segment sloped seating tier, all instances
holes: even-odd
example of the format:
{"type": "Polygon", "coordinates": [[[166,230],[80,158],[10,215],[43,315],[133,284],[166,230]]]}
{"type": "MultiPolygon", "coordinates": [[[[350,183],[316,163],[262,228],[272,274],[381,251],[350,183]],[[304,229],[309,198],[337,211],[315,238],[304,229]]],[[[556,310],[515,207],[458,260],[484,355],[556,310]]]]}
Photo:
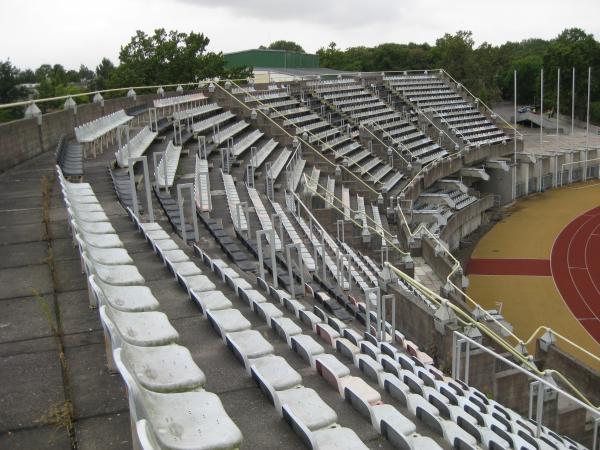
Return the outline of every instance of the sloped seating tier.
{"type": "Polygon", "coordinates": [[[195,93],[193,94],[175,96],[158,99],[155,99],[153,103],[155,108],[160,108],[173,107],[179,105],[201,101],[206,99],[205,95],[201,93],[195,93]]]}
{"type": "Polygon", "coordinates": [[[316,264],[313,257],[305,246],[303,241],[300,237],[295,228],[289,219],[286,213],[279,203],[275,202],[271,202],[272,206],[278,216],[283,223],[283,227],[293,244],[300,245],[300,250],[303,263],[307,270],[312,271],[316,270],[316,264]]]}
{"type": "Polygon", "coordinates": [[[250,133],[238,141],[233,144],[232,151],[233,155],[236,159],[239,157],[248,149],[265,134],[259,130],[255,130],[250,133]]]}
{"type": "Polygon", "coordinates": [[[461,96],[452,85],[447,82],[438,74],[434,74],[425,79],[419,77],[421,75],[408,74],[404,75],[385,76],[384,81],[393,90],[418,108],[426,111],[430,110],[460,138],[468,144],[488,144],[507,141],[511,139],[475,107],[461,96]],[[458,116],[453,112],[458,110],[469,113],[458,116]]]}
{"type": "Polygon", "coordinates": [[[173,119],[181,121],[212,112],[220,110],[221,108],[218,104],[214,103],[208,103],[208,104],[187,109],[180,110],[173,113],[173,119]]]}
{"type": "Polygon", "coordinates": [[[118,127],[127,123],[133,119],[133,117],[126,114],[124,110],[119,110],[115,112],[78,126],[74,130],[76,139],[80,143],[90,143],[104,136],[118,127]]]}
{"type": "Polygon", "coordinates": [[[201,133],[205,132],[213,127],[221,124],[226,122],[236,116],[228,110],[219,114],[217,114],[197,122],[192,125],[192,131],[195,133],[201,133]]]}
{"type": "Polygon", "coordinates": [[[250,124],[244,121],[239,121],[227,127],[212,135],[212,140],[215,144],[219,145],[225,142],[230,138],[234,136],[249,126],[250,124]]]}
{"type": "MultiPolygon", "coordinates": [[[[248,186],[247,191],[260,223],[263,230],[275,230],[272,222],[259,194],[257,190],[248,186]]],[[[280,237],[278,235],[277,231],[275,231],[275,242],[274,244],[277,251],[282,251],[282,245],[280,237]]],[[[272,245],[270,233],[266,235],[268,243],[272,245]]]]}
{"type": "Polygon", "coordinates": [[[259,147],[256,152],[252,161],[251,161],[254,168],[258,168],[262,166],[262,165],[267,159],[279,144],[274,139],[270,139],[259,147]]]}
{"type": "Polygon", "coordinates": [[[239,214],[240,216],[238,224],[238,206],[240,203],[239,196],[232,176],[229,174],[221,172],[230,213],[232,222],[237,229],[241,231],[247,231],[247,223],[246,214],[240,206],[239,208],[239,214]]]}
{"type": "Polygon", "coordinates": [[[159,187],[170,187],[173,185],[178,166],[182,148],[181,146],[174,146],[173,141],[169,141],[162,157],[155,171],[155,178],[159,187]],[[166,179],[165,176],[165,169],[166,171],[166,179]]]}
{"type": "Polygon", "coordinates": [[[284,147],[280,152],[277,158],[271,166],[270,170],[271,172],[271,176],[275,181],[279,177],[289,158],[293,152],[284,147]]]}
{"type": "Polygon", "coordinates": [[[118,166],[126,169],[129,164],[129,158],[136,158],[142,156],[147,150],[157,136],[158,132],[151,131],[149,127],[145,126],[132,138],[130,139],[129,143],[125,143],[115,154],[118,166]]]}
{"type": "MultiPolygon", "coordinates": [[[[381,99],[358,83],[353,80],[353,84],[344,84],[343,88],[335,85],[327,88],[328,93],[324,95],[318,88],[314,90],[315,95],[321,99],[330,103],[333,108],[346,115],[350,121],[356,125],[367,124],[376,124],[377,127],[390,121],[397,121],[401,118],[401,114],[385,104],[381,99]]],[[[433,142],[424,134],[410,123],[403,121],[397,123],[403,131],[403,136],[398,136],[395,129],[388,127],[384,133],[394,145],[405,146],[416,138],[421,140],[418,145],[429,145],[433,142]]],[[[379,183],[394,169],[381,167],[378,173],[371,176],[369,181],[379,183]]],[[[389,177],[392,182],[385,185],[388,190],[393,188],[401,179],[394,174],[389,177]]],[[[373,159],[369,161],[369,167],[362,169],[361,173],[369,172],[380,162],[373,159]]]]}
{"type": "Polygon", "coordinates": [[[197,209],[201,212],[207,212],[211,211],[212,207],[210,187],[208,162],[206,159],[202,159],[196,155],[195,175],[194,192],[195,200],[197,209]]]}

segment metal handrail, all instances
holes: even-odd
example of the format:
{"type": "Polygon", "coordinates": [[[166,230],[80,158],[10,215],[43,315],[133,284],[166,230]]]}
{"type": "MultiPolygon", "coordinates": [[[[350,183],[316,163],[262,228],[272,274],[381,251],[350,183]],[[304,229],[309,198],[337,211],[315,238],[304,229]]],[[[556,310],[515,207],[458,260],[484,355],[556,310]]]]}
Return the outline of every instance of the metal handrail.
{"type": "MultiPolygon", "coordinates": [[[[68,98],[87,97],[105,93],[127,91],[131,89],[136,90],[141,90],[176,87],[181,86],[198,86],[201,84],[211,82],[208,80],[200,80],[202,81],[171,84],[137,86],[135,86],[98,90],[66,95],[37,99],[32,99],[4,104],[0,104],[0,109],[21,106],[27,106],[33,103],[43,103],[60,100],[67,100],[68,98]]],[[[237,81],[247,81],[244,79],[238,79],[237,81]]]]}

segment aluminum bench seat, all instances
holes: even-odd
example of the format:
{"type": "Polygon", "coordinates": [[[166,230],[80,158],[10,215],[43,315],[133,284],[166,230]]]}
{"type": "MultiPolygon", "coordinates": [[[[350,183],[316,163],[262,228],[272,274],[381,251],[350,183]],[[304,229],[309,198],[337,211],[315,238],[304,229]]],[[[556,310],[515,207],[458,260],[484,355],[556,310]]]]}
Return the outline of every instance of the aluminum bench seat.
{"type": "Polygon", "coordinates": [[[123,341],[132,345],[141,346],[157,346],[170,344],[176,342],[179,337],[177,331],[173,328],[165,314],[157,311],[141,312],[127,312],[119,311],[104,305],[100,309],[101,321],[108,327],[112,342],[115,348],[120,348],[123,341]],[[118,336],[112,334],[117,332],[118,336]],[[110,327],[114,325],[114,330],[110,327]]]}
{"type": "Polygon", "coordinates": [[[206,312],[207,317],[213,328],[217,331],[224,341],[226,340],[226,335],[229,333],[248,330],[251,328],[251,323],[236,309],[225,309],[221,310],[211,310],[206,312]]]}
{"type": "Polygon", "coordinates": [[[206,315],[207,311],[214,311],[230,309],[232,305],[231,301],[224,295],[222,291],[214,290],[209,291],[199,292],[192,292],[191,296],[193,301],[198,304],[201,309],[202,313],[206,315]]]}
{"type": "Polygon", "coordinates": [[[89,280],[91,286],[94,292],[99,299],[99,304],[108,304],[114,309],[127,312],[139,312],[156,310],[159,306],[159,302],[147,286],[118,286],[107,284],[96,278],[96,275],[90,275],[89,280]]]}
{"type": "Polygon", "coordinates": [[[130,372],[141,386],[151,391],[168,393],[173,392],[179,392],[198,389],[203,387],[206,381],[205,375],[194,361],[189,350],[185,347],[175,344],[152,347],[142,347],[123,344],[121,348],[121,360],[128,368],[130,372]]]}
{"type": "Polygon", "coordinates": [[[310,431],[321,429],[333,425],[337,420],[337,415],[333,409],[323,401],[315,390],[301,386],[282,391],[276,392],[276,397],[275,403],[279,410],[285,405],[310,431]]]}
{"type": "Polygon", "coordinates": [[[267,383],[276,391],[286,390],[298,385],[302,382],[302,378],[300,374],[290,366],[284,358],[274,355],[266,356],[254,359],[251,364],[251,372],[254,376],[259,373],[261,379],[267,383]]]}

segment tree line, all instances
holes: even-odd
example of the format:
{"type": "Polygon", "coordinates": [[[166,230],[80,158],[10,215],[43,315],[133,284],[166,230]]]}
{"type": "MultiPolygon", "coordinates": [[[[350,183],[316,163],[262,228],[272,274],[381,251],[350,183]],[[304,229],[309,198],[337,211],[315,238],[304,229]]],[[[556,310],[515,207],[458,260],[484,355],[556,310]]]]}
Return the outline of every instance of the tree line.
{"type": "MultiPolygon", "coordinates": [[[[373,47],[360,46],[341,49],[333,42],[317,51],[321,66],[345,71],[370,72],[443,68],[477,96],[487,103],[513,100],[513,71],[517,70],[518,103],[540,105],[540,69],[544,68],[544,106],[553,111],[556,101],[557,68],[561,68],[560,111],[569,115],[571,110],[571,68],[576,70],[575,100],[577,117],[585,120],[587,96],[587,69],[592,66],[591,120],[600,123],[600,44],[593,36],[578,28],[565,30],[552,40],[530,39],[495,46],[485,42],[476,47],[471,31],[460,31],[440,37],[434,45],[413,43],[386,43],[373,47]]],[[[0,104],[26,99],[32,94],[23,86],[27,83],[37,83],[35,96],[42,98],[133,86],[170,84],[216,77],[225,78],[244,78],[250,75],[252,69],[247,67],[227,68],[223,54],[206,51],[210,40],[203,33],[170,31],[160,28],[149,34],[139,31],[120,50],[117,64],[104,57],[94,70],[82,65],[76,70],[68,70],[59,64],[44,64],[36,69],[18,69],[8,60],[0,63],[0,104]]],[[[302,46],[292,41],[278,40],[263,48],[303,52],[302,46]]],[[[0,110],[0,121],[22,118],[22,108],[0,110]]],[[[53,104],[39,104],[44,109],[62,107],[61,101],[53,104]]],[[[91,101],[91,97],[77,97],[78,102],[91,101]]]]}
{"type": "MultiPolygon", "coordinates": [[[[25,84],[36,83],[33,97],[44,98],[134,86],[176,84],[182,82],[192,82],[214,77],[227,78],[245,78],[251,75],[251,69],[246,67],[226,68],[223,54],[206,51],[210,40],[203,33],[170,31],[161,28],[156,30],[151,35],[138,30],[128,43],[120,48],[118,66],[107,58],[103,58],[93,71],[82,64],[78,70],[68,70],[59,64],[44,64],[35,70],[29,69],[21,70],[17,68],[8,60],[0,63],[0,104],[15,102],[31,97],[32,92],[25,84]]],[[[22,118],[23,108],[0,109],[0,122],[22,118]]],[[[38,104],[43,111],[62,107],[63,101],[38,104]]],[[[91,101],[90,95],[74,98],[79,104],[91,101]]],[[[110,92],[104,97],[112,97],[110,92]]],[[[114,96],[124,95],[115,92],[114,96]]]]}
{"type": "Polygon", "coordinates": [[[586,115],[588,67],[592,67],[591,104],[591,117],[593,121],[600,122],[600,44],[593,36],[578,28],[566,29],[552,40],[530,39],[495,46],[485,42],[476,47],[471,31],[459,31],[454,34],[447,34],[436,40],[435,45],[410,43],[406,44],[387,43],[372,47],[359,46],[342,50],[333,42],[317,51],[321,66],[345,71],[368,72],[431,69],[443,68],[484,102],[513,101],[513,73],[517,71],[518,104],[540,105],[540,70],[544,68],[544,110],[554,110],[556,104],[557,86],[557,68],[561,69],[560,103],[561,113],[571,115],[572,67],[576,72],[575,101],[577,117],[584,119],[586,115]]]}

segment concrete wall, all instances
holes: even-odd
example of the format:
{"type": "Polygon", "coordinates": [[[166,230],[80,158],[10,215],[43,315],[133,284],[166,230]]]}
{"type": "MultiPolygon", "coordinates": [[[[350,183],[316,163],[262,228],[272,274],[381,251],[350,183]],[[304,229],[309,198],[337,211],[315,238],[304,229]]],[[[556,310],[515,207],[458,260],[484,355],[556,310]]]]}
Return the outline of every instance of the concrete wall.
{"type": "MultiPolygon", "coordinates": [[[[157,98],[157,94],[138,95],[136,99],[124,97],[105,100],[104,107],[96,104],[83,104],[78,106],[76,115],[70,110],[61,110],[45,114],[41,118],[41,125],[37,119],[23,119],[0,124],[0,173],[18,164],[47,151],[53,151],[58,143],[59,138],[63,134],[72,139],[74,133],[74,127],[115,111],[151,102],[157,98]]],[[[180,94],[170,93],[167,96],[180,94]]],[[[186,91],[187,95],[193,91],[186,91]]]]}

